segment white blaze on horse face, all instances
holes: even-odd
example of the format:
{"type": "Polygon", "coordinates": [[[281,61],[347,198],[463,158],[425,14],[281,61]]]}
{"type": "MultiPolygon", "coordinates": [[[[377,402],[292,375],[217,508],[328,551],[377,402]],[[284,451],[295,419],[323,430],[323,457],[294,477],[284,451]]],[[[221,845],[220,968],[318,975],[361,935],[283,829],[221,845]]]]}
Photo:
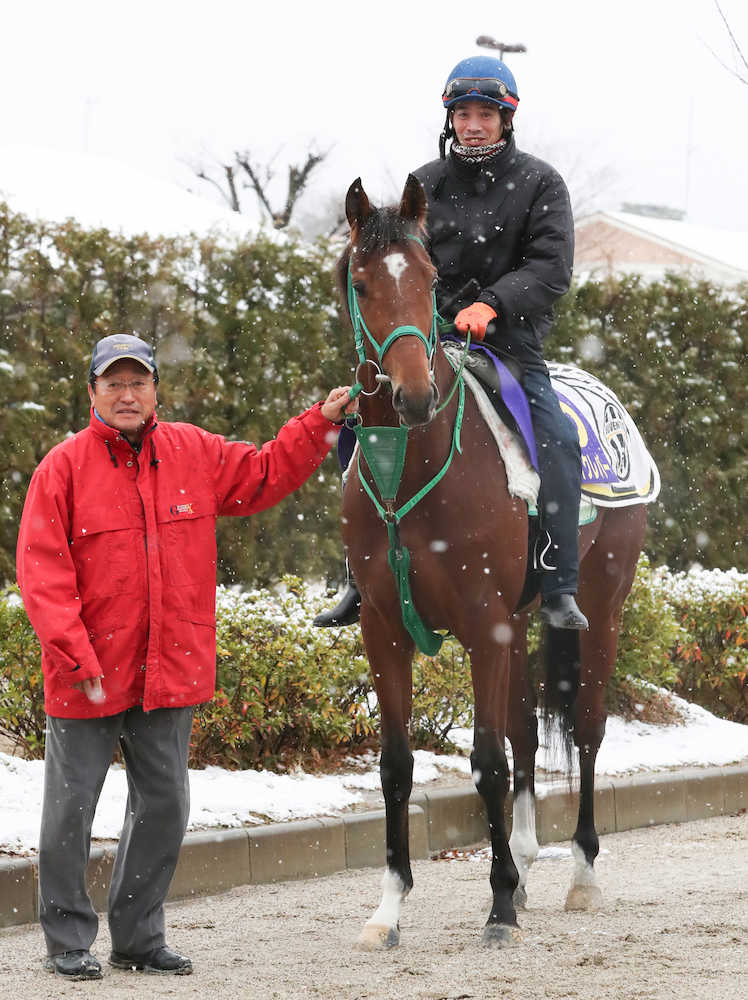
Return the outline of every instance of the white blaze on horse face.
{"type": "Polygon", "coordinates": [[[400,279],[402,275],[408,267],[408,263],[404,254],[400,252],[391,252],[384,258],[384,262],[390,275],[395,280],[399,293],[400,289],[400,279]]]}

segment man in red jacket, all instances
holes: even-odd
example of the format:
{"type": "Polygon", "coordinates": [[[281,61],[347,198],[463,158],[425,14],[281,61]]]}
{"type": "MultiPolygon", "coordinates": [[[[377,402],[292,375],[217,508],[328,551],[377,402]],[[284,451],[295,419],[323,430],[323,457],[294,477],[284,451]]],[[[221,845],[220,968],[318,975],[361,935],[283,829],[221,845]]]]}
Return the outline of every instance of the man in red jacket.
{"type": "Polygon", "coordinates": [[[190,811],[187,761],[194,706],[213,697],[215,673],[216,518],[221,515],[245,516],[274,505],[304,483],[327,455],[345,412],[355,409],[345,386],[333,389],[325,400],[283,425],[277,437],[258,450],[251,444],[230,441],[190,424],[156,422],[158,372],[152,348],[136,336],[114,335],[97,342],[92,357],[88,390],[92,406],[89,426],[52,449],[33,474],[22,517],[17,552],[18,579],[26,610],[41,643],[47,725],[44,796],[39,853],[40,918],[47,944],[49,971],[74,979],[101,979],[101,964],[89,953],[99,926],[84,884],[93,814],[115,747],[119,743],[126,764],[129,798],[109,895],[108,915],[112,941],[111,966],[182,975],[192,973],[191,961],[165,946],[163,905],[174,871],[190,811]]]}

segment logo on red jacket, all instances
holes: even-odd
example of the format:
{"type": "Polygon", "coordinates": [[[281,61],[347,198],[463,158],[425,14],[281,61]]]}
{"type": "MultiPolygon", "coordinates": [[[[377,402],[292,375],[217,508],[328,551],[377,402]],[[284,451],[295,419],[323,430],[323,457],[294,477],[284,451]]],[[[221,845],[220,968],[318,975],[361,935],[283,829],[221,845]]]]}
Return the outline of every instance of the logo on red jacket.
{"type": "Polygon", "coordinates": [[[187,514],[194,514],[192,503],[183,503],[174,505],[169,508],[172,515],[187,514]]]}

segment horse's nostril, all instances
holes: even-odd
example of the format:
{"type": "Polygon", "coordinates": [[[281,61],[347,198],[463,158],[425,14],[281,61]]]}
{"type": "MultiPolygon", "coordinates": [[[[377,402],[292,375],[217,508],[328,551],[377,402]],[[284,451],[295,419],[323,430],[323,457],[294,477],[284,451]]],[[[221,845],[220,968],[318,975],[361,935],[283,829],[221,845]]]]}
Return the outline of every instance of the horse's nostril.
{"type": "Polygon", "coordinates": [[[402,387],[398,386],[395,390],[393,394],[393,405],[395,409],[399,411],[403,408],[403,394],[402,387]]]}

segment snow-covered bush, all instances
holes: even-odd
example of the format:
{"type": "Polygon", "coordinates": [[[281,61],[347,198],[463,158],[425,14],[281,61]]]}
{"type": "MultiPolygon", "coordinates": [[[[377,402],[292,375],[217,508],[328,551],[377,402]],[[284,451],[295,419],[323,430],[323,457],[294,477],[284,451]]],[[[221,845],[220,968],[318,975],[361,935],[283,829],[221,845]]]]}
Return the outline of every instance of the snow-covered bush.
{"type": "Polygon", "coordinates": [[[727,571],[693,568],[688,572],[672,574],[661,568],[651,573],[649,587],[652,594],[660,594],[671,607],[683,634],[669,654],[675,674],[674,687],[678,694],[705,707],[716,714],[738,722],[748,723],[748,574],[732,569],[727,571]]]}
{"type": "MultiPolygon", "coordinates": [[[[246,593],[219,587],[217,594],[217,693],[213,701],[199,709],[193,734],[192,759],[194,764],[217,763],[232,766],[286,766],[298,760],[316,759],[340,747],[352,747],[379,731],[379,711],[359,629],[321,630],[310,625],[318,603],[300,579],[285,577],[281,592],[257,591],[246,593]]],[[[414,692],[411,734],[415,747],[445,748],[452,726],[470,724],[472,700],[469,661],[457,642],[446,642],[438,658],[416,657],[413,670],[414,692]]]]}
{"type": "MultiPolygon", "coordinates": [[[[378,709],[359,629],[318,630],[310,623],[321,602],[297,578],[287,577],[280,591],[241,592],[221,587],[217,593],[217,691],[214,699],[197,710],[192,742],[191,765],[215,764],[232,767],[288,767],[298,762],[310,762],[367,741],[379,731],[378,709]]],[[[617,665],[610,689],[612,707],[648,700],[651,688],[669,688],[727,718],[748,723],[746,675],[748,668],[748,574],[704,570],[673,574],[664,568],[652,570],[643,555],[622,619],[617,665]]],[[[15,587],[0,594],[0,735],[10,738],[27,757],[42,757],[45,722],[39,647],[15,587]]],[[[414,697],[411,736],[414,747],[447,748],[451,727],[473,722],[469,658],[455,641],[446,641],[437,658],[416,657],[413,672],[414,697]]]]}
{"type": "Polygon", "coordinates": [[[17,587],[13,586],[0,594],[0,734],[10,740],[13,746],[29,758],[41,758],[44,754],[44,735],[46,723],[43,700],[43,688],[40,647],[27,616],[17,587]]]}
{"type": "Polygon", "coordinates": [[[217,666],[216,697],[197,711],[192,742],[192,764],[198,766],[211,763],[236,767],[286,766],[300,759],[318,756],[337,746],[357,743],[376,730],[369,697],[369,671],[358,630],[323,631],[312,627],[308,591],[299,581],[287,576],[282,592],[254,591],[246,594],[219,586],[217,594],[217,666]]]}

